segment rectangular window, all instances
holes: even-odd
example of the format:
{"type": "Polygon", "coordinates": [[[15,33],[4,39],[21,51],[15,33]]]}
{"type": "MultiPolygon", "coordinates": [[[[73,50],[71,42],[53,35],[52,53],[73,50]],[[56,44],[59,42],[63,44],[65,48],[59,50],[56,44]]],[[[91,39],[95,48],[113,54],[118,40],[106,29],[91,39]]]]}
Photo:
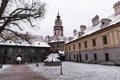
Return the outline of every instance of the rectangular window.
{"type": "Polygon", "coordinates": [[[21,52],[23,50],[20,48],[19,47],[18,52],[21,52]]]}
{"type": "Polygon", "coordinates": [[[75,50],[75,44],[73,44],[73,50],[75,50]]]}
{"type": "Polygon", "coordinates": [[[94,39],[92,40],[93,44],[93,47],[97,46],[96,45],[96,39],[94,39]]]}
{"type": "Polygon", "coordinates": [[[79,49],[81,49],[81,43],[78,44],[79,49]]]}
{"type": "Polygon", "coordinates": [[[74,54],[74,60],[76,57],[75,56],[77,55],[74,54]]]}
{"type": "Polygon", "coordinates": [[[69,46],[69,52],[71,50],[71,46],[69,46]]]}
{"type": "Polygon", "coordinates": [[[97,54],[94,54],[94,60],[97,60],[97,54]]]}
{"type": "Polygon", "coordinates": [[[12,52],[12,48],[9,48],[9,52],[12,52]]]}
{"type": "Polygon", "coordinates": [[[81,63],[81,54],[79,54],[79,59],[81,63]]]}
{"type": "Polygon", "coordinates": [[[41,49],[41,53],[45,53],[45,49],[41,49]]]}
{"type": "Polygon", "coordinates": [[[56,47],[59,47],[58,43],[57,45],[56,43],[56,47]]]}
{"type": "Polygon", "coordinates": [[[107,37],[107,35],[106,35],[104,36],[103,37],[103,44],[106,45],[108,44],[107,37]]]}
{"type": "Polygon", "coordinates": [[[85,54],[86,60],[88,60],[88,56],[89,55],[85,54]]]}
{"type": "Polygon", "coordinates": [[[108,61],[109,61],[109,54],[107,53],[105,53],[105,60],[108,61]]]}
{"type": "Polygon", "coordinates": [[[34,49],[30,49],[30,52],[33,53],[36,51],[34,49]]]}
{"type": "Polygon", "coordinates": [[[87,41],[84,41],[85,48],[87,48],[87,41]]]}

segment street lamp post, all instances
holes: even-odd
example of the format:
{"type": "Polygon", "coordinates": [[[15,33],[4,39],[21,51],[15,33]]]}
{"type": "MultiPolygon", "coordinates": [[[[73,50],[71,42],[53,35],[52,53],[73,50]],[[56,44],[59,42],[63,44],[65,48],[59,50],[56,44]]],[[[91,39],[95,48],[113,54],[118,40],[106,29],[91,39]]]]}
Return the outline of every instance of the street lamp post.
{"type": "Polygon", "coordinates": [[[40,66],[38,64],[38,58],[39,58],[37,54],[37,60],[36,67],[40,66]]]}
{"type": "Polygon", "coordinates": [[[61,59],[60,71],[61,76],[63,74],[62,71],[62,61],[61,59]]]}
{"type": "Polygon", "coordinates": [[[63,74],[62,67],[62,54],[59,53],[60,61],[61,59],[60,68],[60,74],[62,75],[63,74]]]}

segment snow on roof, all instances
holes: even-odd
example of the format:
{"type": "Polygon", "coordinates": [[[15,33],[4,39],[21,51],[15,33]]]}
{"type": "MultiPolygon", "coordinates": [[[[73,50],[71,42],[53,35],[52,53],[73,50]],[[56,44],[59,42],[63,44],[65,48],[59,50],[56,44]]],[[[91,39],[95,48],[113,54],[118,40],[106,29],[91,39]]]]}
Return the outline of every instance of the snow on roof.
{"type": "Polygon", "coordinates": [[[63,54],[64,56],[64,51],[59,51],[58,50],[59,54],[63,54]]]}
{"type": "Polygon", "coordinates": [[[60,60],[54,57],[49,57],[43,62],[60,62],[60,60]]]}
{"type": "Polygon", "coordinates": [[[45,42],[34,42],[33,41],[32,46],[45,47],[51,47],[45,42]]]}
{"type": "Polygon", "coordinates": [[[59,56],[59,54],[57,53],[52,53],[46,57],[53,57],[58,58],[59,56]]]}
{"type": "Polygon", "coordinates": [[[5,42],[0,42],[0,45],[8,45],[21,46],[25,46],[38,47],[51,47],[45,42],[32,42],[31,44],[26,41],[16,42],[11,41],[13,40],[8,40],[5,42]]]}
{"type": "MultiPolygon", "coordinates": [[[[110,19],[112,21],[106,26],[102,27],[100,26],[102,25],[100,21],[99,24],[93,27],[94,26],[90,26],[85,29],[84,33],[80,38],[85,36],[88,35],[89,35],[95,32],[104,28],[109,27],[112,25],[116,24],[116,23],[120,22],[120,14],[115,16],[115,14],[112,14],[112,15],[106,18],[106,19],[110,19]]],[[[76,37],[75,35],[72,40],[68,42],[66,42],[66,44],[75,40],[79,38],[77,33],[76,37]]]]}
{"type": "Polygon", "coordinates": [[[15,45],[15,41],[14,43],[12,40],[8,40],[4,43],[7,45],[15,45]]]}
{"type": "Polygon", "coordinates": [[[97,25],[93,27],[94,26],[87,27],[86,31],[85,29],[85,34],[81,37],[88,35],[97,31],[104,28],[109,27],[109,26],[117,23],[120,22],[120,14],[116,16],[114,15],[116,14],[112,14],[112,15],[106,18],[106,19],[110,19],[112,21],[108,24],[110,25],[104,26],[106,27],[101,28],[101,24],[102,26],[101,22],[97,25]]]}
{"type": "Polygon", "coordinates": [[[60,62],[59,58],[58,60],[59,55],[57,54],[53,54],[55,53],[51,54],[50,54],[44,62],[60,62]]]}

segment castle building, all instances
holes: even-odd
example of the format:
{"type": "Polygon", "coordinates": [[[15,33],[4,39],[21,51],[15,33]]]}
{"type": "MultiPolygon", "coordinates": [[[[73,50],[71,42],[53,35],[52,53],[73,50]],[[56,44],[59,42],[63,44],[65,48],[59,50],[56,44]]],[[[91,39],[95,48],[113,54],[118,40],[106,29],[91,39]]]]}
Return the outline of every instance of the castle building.
{"type": "Polygon", "coordinates": [[[64,49],[64,43],[67,41],[72,39],[72,37],[65,37],[63,32],[64,30],[63,31],[62,21],[59,13],[58,11],[58,15],[56,17],[54,26],[53,31],[54,31],[54,35],[52,36],[48,36],[45,38],[46,42],[52,47],[50,49],[51,53],[57,53],[59,51],[63,51],[64,49]]]}
{"type": "Polygon", "coordinates": [[[22,39],[15,35],[9,33],[9,39],[7,40],[5,40],[0,37],[0,64],[17,64],[18,62],[21,63],[30,63],[43,62],[49,54],[50,53],[49,50],[50,46],[44,41],[43,42],[43,38],[41,36],[31,35],[28,36],[28,34],[22,34],[20,35],[27,38],[25,39],[29,39],[30,43],[24,39],[22,39]]]}
{"type": "Polygon", "coordinates": [[[72,31],[74,32],[74,39],[71,41],[67,43],[66,42],[64,48],[65,50],[66,60],[70,61],[85,62],[92,63],[109,64],[113,64],[120,65],[120,1],[118,1],[113,7],[115,11],[115,13],[110,16],[106,18],[104,18],[100,20],[98,15],[95,16],[92,20],[92,26],[86,27],[85,25],[81,25],[80,27],[80,30],[77,34],[77,31],[76,30],[72,31]]]}

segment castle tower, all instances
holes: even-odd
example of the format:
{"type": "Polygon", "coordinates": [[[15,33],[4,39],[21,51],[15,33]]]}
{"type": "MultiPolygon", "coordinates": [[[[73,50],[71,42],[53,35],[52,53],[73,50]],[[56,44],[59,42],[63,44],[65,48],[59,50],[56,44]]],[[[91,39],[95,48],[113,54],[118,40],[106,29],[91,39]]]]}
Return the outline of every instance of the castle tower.
{"type": "Polygon", "coordinates": [[[62,20],[60,18],[59,11],[58,14],[56,18],[57,18],[55,21],[54,32],[54,36],[63,36],[63,31],[62,20]]]}

